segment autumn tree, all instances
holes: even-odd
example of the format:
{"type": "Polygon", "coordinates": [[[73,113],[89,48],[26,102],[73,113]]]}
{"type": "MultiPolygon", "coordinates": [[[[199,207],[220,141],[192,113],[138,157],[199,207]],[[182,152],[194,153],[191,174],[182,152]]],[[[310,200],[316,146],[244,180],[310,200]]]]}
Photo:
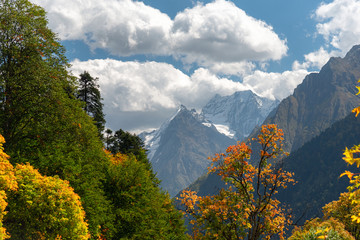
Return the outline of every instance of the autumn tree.
{"type": "Polygon", "coordinates": [[[265,238],[268,239],[277,234],[283,240],[286,227],[291,221],[286,211],[280,206],[280,202],[274,197],[280,188],[286,188],[289,183],[294,183],[293,174],[284,170],[280,160],[285,153],[282,148],[283,132],[274,125],[267,125],[261,127],[261,132],[255,140],[260,144],[261,148],[259,154],[259,159],[253,162],[249,161],[252,153],[250,146],[244,143],[239,143],[228,148],[225,153],[217,154],[212,159],[212,164],[209,169],[209,173],[215,173],[221,176],[228,185],[228,189],[222,189],[217,195],[201,197],[197,196],[195,192],[186,190],[182,192],[180,201],[186,206],[186,212],[192,220],[190,222],[193,226],[193,239],[249,239],[253,240],[265,238]]]}
{"type": "Polygon", "coordinates": [[[17,239],[75,239],[81,240],[90,238],[88,232],[87,224],[85,221],[85,213],[81,205],[80,198],[69,185],[69,183],[58,178],[42,176],[38,171],[28,164],[27,165],[19,164],[14,169],[15,174],[18,185],[17,191],[12,191],[7,194],[8,198],[8,212],[4,219],[4,225],[9,232],[12,238],[17,239]]]}
{"type": "Polygon", "coordinates": [[[324,220],[316,218],[309,221],[308,220],[302,228],[299,227],[295,228],[292,234],[287,240],[316,240],[320,239],[333,240],[356,240],[349,232],[345,230],[344,224],[333,218],[331,218],[324,220]]]}
{"type": "Polygon", "coordinates": [[[4,138],[0,134],[0,228],[0,239],[5,239],[11,236],[14,239],[89,239],[87,224],[85,221],[85,213],[82,208],[79,196],[74,192],[67,182],[57,178],[43,176],[29,164],[24,165],[20,164],[14,168],[9,161],[9,156],[3,150],[4,138]]]}
{"type": "Polygon", "coordinates": [[[340,222],[344,224],[345,229],[353,235],[356,239],[360,239],[360,224],[355,220],[354,216],[358,216],[360,213],[360,204],[357,203],[360,199],[360,191],[359,189],[353,192],[345,192],[341,194],[338,200],[329,203],[323,207],[324,217],[325,219],[332,218],[336,219],[340,222]]]}
{"type": "Polygon", "coordinates": [[[15,176],[13,167],[9,161],[9,157],[3,150],[3,145],[6,141],[0,133],[0,240],[6,239],[10,237],[9,236],[3,224],[3,220],[5,216],[7,213],[6,208],[8,204],[7,199],[6,192],[11,191],[15,191],[18,189],[18,185],[15,176]]]}
{"type": "Polygon", "coordinates": [[[93,78],[88,72],[84,71],[80,76],[78,80],[79,85],[77,92],[77,98],[84,102],[84,108],[85,112],[91,116],[94,120],[99,132],[99,135],[101,135],[104,129],[105,121],[103,110],[103,105],[101,96],[98,83],[98,78],[93,78]]]}

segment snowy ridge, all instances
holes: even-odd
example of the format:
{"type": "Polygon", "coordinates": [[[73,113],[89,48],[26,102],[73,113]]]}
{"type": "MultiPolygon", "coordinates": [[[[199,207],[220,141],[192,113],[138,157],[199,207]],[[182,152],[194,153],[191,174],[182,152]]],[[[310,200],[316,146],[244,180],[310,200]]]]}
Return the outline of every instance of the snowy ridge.
{"type": "Polygon", "coordinates": [[[277,106],[278,101],[276,101],[261,97],[249,90],[247,91],[236,92],[232,95],[226,96],[215,95],[202,110],[201,115],[216,127],[218,131],[233,139],[242,140],[248,136],[257,125],[261,125],[271,110],[277,106]]]}
{"type": "Polygon", "coordinates": [[[145,147],[148,151],[148,157],[151,163],[159,146],[162,134],[167,128],[172,120],[183,111],[187,111],[191,113],[194,118],[205,126],[211,128],[216,128],[217,131],[226,136],[232,139],[239,140],[245,139],[257,125],[261,125],[271,110],[277,106],[278,101],[276,101],[261,97],[249,90],[247,91],[236,92],[232,95],[226,96],[215,95],[204,107],[200,114],[194,109],[189,110],[183,105],[179,106],[177,112],[170,118],[162,124],[160,128],[148,133],[144,132],[139,135],[144,140],[145,147]]]}
{"type": "MultiPolygon", "coordinates": [[[[182,111],[187,110],[185,106],[181,105],[178,109],[176,113],[161,125],[160,128],[151,132],[144,132],[139,135],[143,140],[145,145],[145,147],[148,151],[147,155],[150,162],[152,162],[152,158],[153,158],[155,154],[157,149],[158,149],[161,138],[162,133],[165,131],[171,121],[182,111]]],[[[196,114],[196,112],[194,109],[193,112],[194,110],[196,114]]]]}

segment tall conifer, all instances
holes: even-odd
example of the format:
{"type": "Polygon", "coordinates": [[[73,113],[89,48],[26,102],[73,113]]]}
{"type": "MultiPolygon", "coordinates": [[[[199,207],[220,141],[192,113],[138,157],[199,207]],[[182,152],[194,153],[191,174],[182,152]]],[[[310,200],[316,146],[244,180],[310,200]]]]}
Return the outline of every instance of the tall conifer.
{"type": "Polygon", "coordinates": [[[84,71],[84,73],[80,74],[79,83],[79,88],[77,94],[77,98],[85,103],[84,108],[85,112],[93,118],[98,129],[100,136],[104,129],[105,121],[103,110],[103,105],[101,96],[98,83],[98,78],[93,78],[88,72],[84,71]]]}

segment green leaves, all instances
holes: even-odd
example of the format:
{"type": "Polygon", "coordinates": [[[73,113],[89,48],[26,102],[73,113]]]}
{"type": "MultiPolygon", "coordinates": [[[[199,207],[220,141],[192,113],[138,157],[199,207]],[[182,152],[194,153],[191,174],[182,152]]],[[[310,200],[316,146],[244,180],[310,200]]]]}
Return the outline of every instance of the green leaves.
{"type": "Polygon", "coordinates": [[[114,155],[108,153],[110,160],[105,188],[107,196],[111,201],[115,220],[112,229],[109,229],[109,234],[115,237],[108,239],[117,239],[121,238],[128,239],[186,239],[184,232],[186,232],[181,219],[182,215],[174,207],[168,194],[163,193],[153,182],[152,173],[148,168],[146,164],[136,159],[134,155],[129,155],[118,153],[114,155]]]}

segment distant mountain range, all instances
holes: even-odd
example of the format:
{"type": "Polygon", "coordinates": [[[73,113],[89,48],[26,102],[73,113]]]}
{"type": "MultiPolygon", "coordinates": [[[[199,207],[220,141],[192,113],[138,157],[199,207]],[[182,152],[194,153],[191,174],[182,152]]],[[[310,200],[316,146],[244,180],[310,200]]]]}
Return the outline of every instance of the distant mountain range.
{"type": "Polygon", "coordinates": [[[220,152],[227,146],[235,143],[234,140],[218,132],[215,127],[209,127],[205,125],[197,118],[198,116],[194,110],[190,111],[186,107],[181,106],[178,112],[157,131],[153,132],[149,135],[144,134],[140,135],[146,140],[145,143],[150,148],[149,157],[152,164],[153,170],[157,173],[157,177],[161,180],[161,186],[164,190],[168,191],[171,196],[175,196],[179,191],[186,187],[200,176],[205,173],[209,163],[208,156],[216,152],[220,152]]]}
{"type": "Polygon", "coordinates": [[[278,101],[260,97],[250,91],[245,91],[241,92],[237,92],[230,96],[224,96],[216,95],[205,106],[199,114],[194,109],[189,110],[184,106],[180,106],[176,114],[168,120],[162,124],[160,128],[150,133],[143,133],[139,136],[144,140],[145,145],[148,150],[148,157],[158,177],[162,182],[161,187],[173,196],[193,182],[199,177],[206,172],[210,162],[207,158],[218,152],[223,152],[230,145],[235,144],[237,140],[242,140],[249,135],[254,128],[262,123],[268,114],[278,103],[278,101]]]}

